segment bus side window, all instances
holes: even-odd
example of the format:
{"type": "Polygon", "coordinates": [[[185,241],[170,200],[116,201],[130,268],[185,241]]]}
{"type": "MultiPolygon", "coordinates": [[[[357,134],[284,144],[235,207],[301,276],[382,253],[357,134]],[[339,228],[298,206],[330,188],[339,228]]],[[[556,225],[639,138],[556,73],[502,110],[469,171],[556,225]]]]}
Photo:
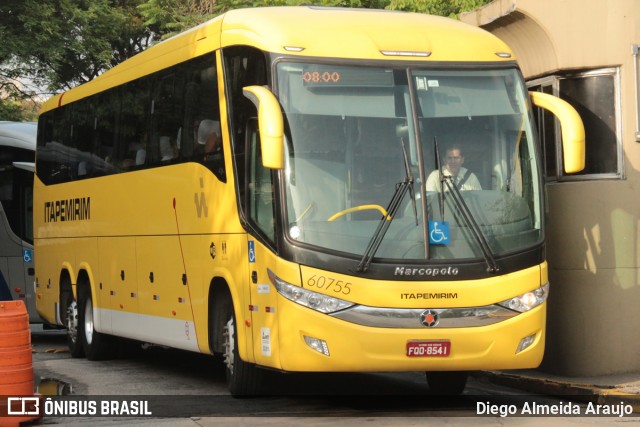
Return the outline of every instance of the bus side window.
{"type": "Polygon", "coordinates": [[[224,160],[224,147],[220,125],[220,118],[216,63],[214,53],[195,60],[189,64],[189,69],[185,74],[186,78],[184,94],[184,114],[179,139],[179,144],[182,155],[185,159],[194,159],[210,169],[221,182],[226,182],[226,166],[224,160]],[[204,123],[210,123],[208,127],[200,127],[204,123]],[[199,132],[205,129],[210,129],[206,132],[199,132]]]}
{"type": "Polygon", "coordinates": [[[234,46],[223,49],[226,87],[230,124],[230,131],[231,143],[233,148],[240,196],[240,200],[245,201],[245,156],[250,154],[245,152],[245,146],[248,130],[251,126],[249,118],[257,115],[256,109],[252,102],[243,95],[242,90],[244,86],[267,85],[267,68],[264,53],[259,50],[246,46],[234,46]]]}

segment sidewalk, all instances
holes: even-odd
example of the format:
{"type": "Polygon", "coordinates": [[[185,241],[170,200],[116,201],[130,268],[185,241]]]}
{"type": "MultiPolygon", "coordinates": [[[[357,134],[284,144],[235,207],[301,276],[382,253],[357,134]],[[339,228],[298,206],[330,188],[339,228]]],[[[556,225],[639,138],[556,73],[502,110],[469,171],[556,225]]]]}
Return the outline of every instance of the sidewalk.
{"type": "Polygon", "coordinates": [[[591,402],[595,404],[617,404],[623,402],[633,406],[634,413],[640,413],[640,373],[623,374],[593,377],[567,377],[555,375],[535,370],[522,370],[518,371],[485,371],[479,374],[494,383],[538,394],[567,397],[582,402],[591,402]]]}

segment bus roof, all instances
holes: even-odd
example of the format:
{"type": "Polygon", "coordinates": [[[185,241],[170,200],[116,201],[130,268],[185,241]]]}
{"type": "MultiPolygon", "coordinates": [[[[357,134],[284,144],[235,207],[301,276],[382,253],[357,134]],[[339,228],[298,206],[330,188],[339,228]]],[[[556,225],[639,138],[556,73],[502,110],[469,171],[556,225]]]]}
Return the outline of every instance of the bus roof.
{"type": "Polygon", "coordinates": [[[394,11],[306,6],[291,7],[268,7],[232,10],[156,45],[111,69],[92,81],[52,98],[43,105],[43,112],[132,80],[222,47],[237,45],[248,45],[270,52],[305,57],[347,58],[365,60],[407,60],[433,62],[482,62],[513,61],[513,53],[504,42],[484,30],[452,19],[422,14],[394,11]]]}
{"type": "Polygon", "coordinates": [[[306,6],[307,7],[259,8],[229,11],[224,18],[221,37],[221,46],[247,44],[272,52],[287,54],[296,53],[290,48],[302,48],[298,55],[316,57],[353,58],[367,60],[398,58],[411,60],[444,61],[491,61],[502,60],[496,56],[497,52],[512,53],[503,42],[488,32],[452,19],[424,14],[370,9],[358,9],[306,6]],[[426,53],[430,56],[411,55],[426,53]],[[401,55],[388,55],[394,52],[401,55]]]}
{"type": "Polygon", "coordinates": [[[33,122],[20,122],[0,121],[0,146],[8,146],[30,150],[35,150],[36,146],[37,127],[37,123],[33,122]]]}

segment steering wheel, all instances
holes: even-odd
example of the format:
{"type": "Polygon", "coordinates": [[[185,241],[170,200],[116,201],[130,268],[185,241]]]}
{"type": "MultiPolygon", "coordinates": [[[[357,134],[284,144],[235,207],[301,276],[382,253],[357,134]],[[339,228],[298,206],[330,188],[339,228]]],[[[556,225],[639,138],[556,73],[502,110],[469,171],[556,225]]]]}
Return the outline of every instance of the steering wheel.
{"type": "Polygon", "coordinates": [[[358,211],[367,210],[377,210],[381,212],[383,216],[385,216],[387,220],[391,220],[391,216],[389,216],[386,210],[382,206],[375,204],[370,204],[366,205],[361,205],[349,208],[338,212],[331,216],[327,221],[331,222],[340,217],[347,214],[358,211]]]}

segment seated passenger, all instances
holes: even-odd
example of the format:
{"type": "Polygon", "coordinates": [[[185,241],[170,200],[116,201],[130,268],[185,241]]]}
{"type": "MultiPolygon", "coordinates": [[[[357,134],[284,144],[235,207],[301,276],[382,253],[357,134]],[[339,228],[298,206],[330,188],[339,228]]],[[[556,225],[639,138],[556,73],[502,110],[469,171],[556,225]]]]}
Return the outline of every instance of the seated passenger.
{"type": "Polygon", "coordinates": [[[159,144],[161,157],[161,161],[166,162],[164,161],[169,161],[177,157],[176,149],[174,145],[172,145],[169,136],[161,136],[159,140],[159,144]]]}
{"type": "Polygon", "coordinates": [[[207,119],[203,119],[199,125],[197,135],[197,143],[201,146],[204,156],[203,160],[207,160],[207,156],[213,154],[220,152],[221,150],[220,122],[215,120],[207,119]]]}
{"type": "Polygon", "coordinates": [[[146,153],[148,138],[148,133],[144,132],[141,139],[140,143],[135,146],[135,165],[138,166],[144,165],[146,160],[146,153]]]}

